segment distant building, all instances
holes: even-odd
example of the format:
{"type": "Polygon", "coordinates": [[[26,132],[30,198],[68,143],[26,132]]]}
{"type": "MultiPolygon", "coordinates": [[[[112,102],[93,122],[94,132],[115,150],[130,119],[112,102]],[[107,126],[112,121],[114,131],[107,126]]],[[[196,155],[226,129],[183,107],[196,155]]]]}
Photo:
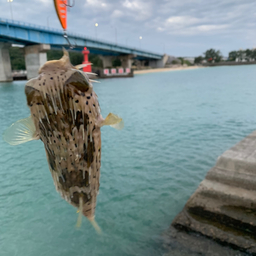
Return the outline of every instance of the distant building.
{"type": "Polygon", "coordinates": [[[195,58],[196,57],[184,57],[183,59],[188,61],[192,64],[194,64],[195,58]]]}
{"type": "Polygon", "coordinates": [[[170,65],[173,64],[173,61],[178,62],[176,63],[181,64],[181,61],[175,57],[174,56],[170,56],[169,54],[168,59],[166,63],[166,65],[170,65]]]}

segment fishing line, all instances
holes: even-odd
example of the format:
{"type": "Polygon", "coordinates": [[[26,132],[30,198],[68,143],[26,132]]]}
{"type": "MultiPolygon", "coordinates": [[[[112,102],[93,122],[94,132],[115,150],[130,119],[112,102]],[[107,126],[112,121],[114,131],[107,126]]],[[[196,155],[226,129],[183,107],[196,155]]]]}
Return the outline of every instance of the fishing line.
{"type": "Polygon", "coordinates": [[[68,0],[66,5],[65,0],[62,0],[63,4],[64,4],[69,7],[73,7],[75,4],[75,0],[73,0],[73,4],[72,5],[68,3],[70,2],[68,0]]]}
{"type": "Polygon", "coordinates": [[[70,49],[72,49],[76,47],[71,43],[69,39],[66,31],[67,29],[67,7],[73,7],[75,4],[75,0],[53,0],[54,2],[56,12],[62,27],[64,32],[63,35],[64,39],[66,40],[68,44],[70,49]]]}
{"type": "MultiPolygon", "coordinates": [[[[66,39],[67,43],[68,42],[70,50],[71,49],[75,48],[74,47],[71,43],[65,30],[64,31],[63,37],[66,39]]],[[[75,0],[73,0],[73,1],[71,5],[69,0],[67,0],[67,4],[65,0],[62,0],[63,4],[67,6],[72,8],[72,6],[73,8],[75,4],[75,0]]]]}
{"type": "Polygon", "coordinates": [[[66,39],[67,43],[68,42],[70,50],[71,49],[75,48],[74,47],[69,40],[68,36],[65,30],[64,31],[63,37],[66,39]]]}

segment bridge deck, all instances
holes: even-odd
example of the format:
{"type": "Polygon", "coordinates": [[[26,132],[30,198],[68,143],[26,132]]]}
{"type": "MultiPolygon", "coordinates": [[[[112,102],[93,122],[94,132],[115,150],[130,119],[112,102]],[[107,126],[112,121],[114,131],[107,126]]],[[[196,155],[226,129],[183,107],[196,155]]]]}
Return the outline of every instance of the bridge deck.
{"type": "MultiPolygon", "coordinates": [[[[53,48],[69,47],[66,41],[63,37],[63,31],[55,29],[44,27],[22,22],[5,19],[0,18],[0,41],[13,43],[16,44],[21,44],[26,46],[36,44],[49,44],[53,48]]],[[[85,45],[89,49],[91,53],[106,55],[124,55],[131,54],[135,55],[137,59],[144,59],[159,60],[164,56],[161,54],[150,52],[135,48],[124,46],[101,40],[97,40],[86,36],[72,33],[68,33],[69,39],[75,46],[74,50],[81,51],[85,45]]]]}

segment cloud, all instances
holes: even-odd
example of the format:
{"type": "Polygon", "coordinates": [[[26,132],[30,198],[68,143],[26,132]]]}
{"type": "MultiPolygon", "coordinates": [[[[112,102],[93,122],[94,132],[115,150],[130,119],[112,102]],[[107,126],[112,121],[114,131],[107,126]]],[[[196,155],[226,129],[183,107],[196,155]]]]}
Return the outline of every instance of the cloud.
{"type": "Polygon", "coordinates": [[[121,11],[116,9],[116,11],[115,9],[111,15],[112,18],[118,18],[123,16],[125,14],[121,11]]]}
{"type": "Polygon", "coordinates": [[[187,16],[174,16],[172,17],[168,17],[170,18],[166,19],[165,23],[167,27],[182,28],[189,26],[190,26],[199,22],[201,20],[195,17],[187,16]]]}
{"type": "Polygon", "coordinates": [[[198,18],[190,16],[173,16],[168,18],[164,22],[163,26],[158,26],[159,22],[162,22],[158,20],[156,23],[157,28],[157,31],[164,32],[169,34],[184,35],[193,35],[210,32],[219,32],[219,33],[229,27],[225,24],[203,24],[209,22],[208,19],[202,18],[198,18]]]}
{"type": "Polygon", "coordinates": [[[227,28],[229,26],[227,25],[202,25],[195,27],[199,30],[197,31],[207,32],[211,32],[215,30],[215,31],[219,31],[227,28]]]}
{"type": "MultiPolygon", "coordinates": [[[[100,39],[115,41],[115,32],[112,27],[116,27],[117,39],[118,42],[133,47],[140,47],[139,36],[143,37],[141,44],[145,50],[157,51],[165,45],[165,50],[173,55],[181,55],[194,56],[199,54],[212,47],[219,47],[222,52],[227,55],[228,51],[241,48],[251,48],[256,45],[256,38],[255,34],[256,26],[256,0],[217,0],[211,1],[197,0],[87,0],[85,1],[75,1],[75,7],[69,8],[68,17],[68,31],[73,32],[77,32],[92,37],[96,36],[94,22],[100,23],[97,29],[97,37],[100,39]],[[186,42],[190,43],[184,46],[186,42]]],[[[37,1],[25,0],[12,2],[13,16],[15,20],[46,26],[49,20],[49,26],[61,29],[60,23],[57,18],[52,0],[41,0],[37,1]]],[[[2,0],[0,11],[0,18],[11,18],[10,5],[7,1],[2,0]]]]}
{"type": "Polygon", "coordinates": [[[96,0],[86,0],[85,6],[86,5],[88,5],[93,7],[94,8],[100,8],[104,7],[103,8],[107,6],[107,5],[104,1],[96,0]]]}
{"type": "Polygon", "coordinates": [[[124,5],[122,6],[130,11],[126,14],[129,16],[132,16],[134,19],[139,20],[145,20],[151,17],[152,15],[152,6],[149,0],[144,2],[139,0],[125,0],[122,5],[124,5]]]}
{"type": "MultiPolygon", "coordinates": [[[[244,3],[238,2],[235,4],[228,0],[224,2],[219,0],[206,4],[201,0],[196,0],[190,1],[186,0],[182,1],[173,0],[161,4],[158,10],[159,16],[157,17],[166,17],[164,21],[163,18],[158,18],[152,21],[148,26],[155,29],[160,33],[166,33],[174,35],[182,35],[180,36],[188,35],[192,36],[199,35],[219,34],[220,36],[225,33],[229,34],[235,31],[241,31],[241,23],[247,23],[248,18],[248,13],[255,4],[252,0],[244,3]],[[166,18],[167,10],[171,11],[168,13],[174,13],[170,16],[166,18]],[[178,13],[180,15],[174,15],[178,13]]],[[[252,21],[248,22],[248,27],[252,27],[252,21]]]]}

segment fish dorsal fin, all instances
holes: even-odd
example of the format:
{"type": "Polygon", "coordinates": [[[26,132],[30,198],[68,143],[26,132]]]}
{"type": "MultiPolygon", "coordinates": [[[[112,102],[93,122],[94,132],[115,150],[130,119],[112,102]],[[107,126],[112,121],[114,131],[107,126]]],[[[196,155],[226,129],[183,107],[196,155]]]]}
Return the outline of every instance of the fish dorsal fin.
{"type": "Polygon", "coordinates": [[[124,125],[123,119],[116,115],[112,113],[109,113],[108,115],[102,123],[101,126],[108,125],[109,125],[114,128],[118,130],[119,130],[123,129],[124,125]]]}
{"type": "Polygon", "coordinates": [[[4,133],[3,135],[3,139],[8,143],[11,145],[17,145],[33,140],[38,139],[35,135],[36,129],[32,119],[31,116],[27,117],[27,118],[19,120],[11,125],[4,133]]]}
{"type": "Polygon", "coordinates": [[[74,68],[71,63],[70,60],[68,51],[64,48],[63,49],[63,54],[62,58],[58,60],[54,60],[48,61],[40,68],[39,73],[40,75],[43,72],[56,69],[57,68],[61,69],[62,70],[67,70],[71,68],[74,68]]]}
{"type": "Polygon", "coordinates": [[[70,63],[70,60],[68,51],[63,47],[63,55],[61,59],[59,59],[65,63],[70,63]]]}

